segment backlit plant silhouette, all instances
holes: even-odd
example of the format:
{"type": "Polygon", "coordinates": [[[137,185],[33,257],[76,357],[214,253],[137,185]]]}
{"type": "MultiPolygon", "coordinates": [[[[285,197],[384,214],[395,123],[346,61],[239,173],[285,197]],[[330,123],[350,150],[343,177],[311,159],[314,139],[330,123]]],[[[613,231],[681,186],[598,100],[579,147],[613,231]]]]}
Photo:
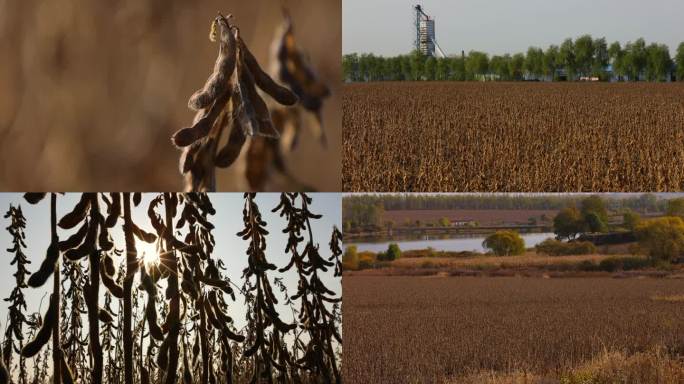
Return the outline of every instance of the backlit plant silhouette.
{"type": "MultiPolygon", "coordinates": [[[[244,195],[243,229],[238,235],[247,245],[247,254],[215,254],[214,200],[223,197],[197,193],[164,193],[149,197],[147,206],[142,204],[142,195],[129,193],[84,193],[64,217],[57,218],[57,194],[50,194],[50,245],[39,269],[28,279],[27,286],[39,289],[53,275],[54,282],[44,314],[34,313],[23,318],[25,327],[4,340],[4,346],[26,337],[23,347],[3,348],[3,363],[0,367],[0,383],[19,379],[18,372],[24,372],[20,383],[101,383],[132,384],[219,383],[339,383],[340,338],[339,294],[325,286],[321,279],[324,274],[338,279],[341,234],[335,228],[330,243],[330,257],[321,257],[311,223],[322,216],[310,212],[311,197],[304,194],[282,194],[279,205],[273,210],[288,220],[283,232],[289,237],[287,251],[292,257],[288,266],[277,266],[267,260],[266,253],[269,234],[254,193],[244,195]],[[143,243],[156,243],[159,261],[150,261],[138,251],[143,243]],[[290,296],[282,279],[289,270],[299,284],[296,294],[290,296]],[[245,264],[241,285],[229,279],[225,271],[245,264]],[[244,326],[238,329],[234,320],[238,305],[246,310],[244,326]],[[12,364],[13,358],[20,351],[23,359],[31,359],[30,365],[12,364]],[[68,230],[70,234],[59,239],[58,235],[68,230]]],[[[11,222],[15,255],[24,255],[21,268],[29,261],[23,253],[24,242],[32,243],[22,233],[27,224],[18,207],[11,207],[7,217],[11,222]]],[[[28,194],[24,197],[32,204],[38,204],[48,194],[28,194]]],[[[37,304],[27,303],[31,310],[37,309],[37,304]]]]}

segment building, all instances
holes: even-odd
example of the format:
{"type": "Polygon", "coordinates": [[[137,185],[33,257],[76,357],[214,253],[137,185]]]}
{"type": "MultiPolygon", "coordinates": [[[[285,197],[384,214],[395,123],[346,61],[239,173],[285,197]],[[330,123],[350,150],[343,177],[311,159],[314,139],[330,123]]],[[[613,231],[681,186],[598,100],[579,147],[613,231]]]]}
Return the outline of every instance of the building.
{"type": "Polygon", "coordinates": [[[435,57],[435,20],[424,12],[420,5],[416,5],[414,8],[415,12],[415,24],[416,32],[415,49],[419,51],[424,55],[432,57],[435,57]]]}

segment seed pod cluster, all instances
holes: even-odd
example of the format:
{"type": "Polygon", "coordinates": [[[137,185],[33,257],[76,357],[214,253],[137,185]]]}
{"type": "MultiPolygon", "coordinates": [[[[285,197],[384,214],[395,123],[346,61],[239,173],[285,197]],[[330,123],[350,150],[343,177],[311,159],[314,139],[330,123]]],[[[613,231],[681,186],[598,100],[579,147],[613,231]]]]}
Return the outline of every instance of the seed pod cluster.
{"type": "MultiPolygon", "coordinates": [[[[140,204],[140,198],[130,194],[83,194],[62,221],[51,211],[55,231],[48,254],[45,281],[51,272],[57,276],[44,321],[36,315],[27,320],[29,340],[20,353],[34,358],[34,377],[47,377],[53,374],[62,382],[106,382],[126,384],[127,355],[131,357],[132,383],[185,382],[218,383],[277,380],[281,382],[326,382],[335,377],[325,341],[310,341],[311,336],[324,337],[338,331],[327,329],[332,325],[323,320],[325,304],[335,300],[331,291],[317,282],[314,276],[332,265],[332,258],[323,260],[316,247],[299,247],[309,229],[308,220],[320,217],[298,205],[300,197],[310,203],[308,195],[283,194],[277,212],[288,218],[288,249],[302,253],[284,270],[301,267],[306,275],[295,296],[289,296],[275,265],[266,259],[267,225],[259,210],[255,194],[246,194],[243,215],[244,228],[238,235],[249,243],[245,260],[244,285],[240,287],[226,277],[226,259],[213,257],[215,245],[213,216],[216,212],[209,195],[201,193],[164,193],[152,199],[146,209],[153,232],[148,233],[142,223],[133,223],[131,205],[140,204]],[[162,263],[143,267],[137,256],[136,241],[157,240],[162,263]],[[246,327],[237,330],[228,302],[238,294],[243,296],[248,310],[246,327]],[[122,228],[126,242],[126,250],[120,250],[108,235],[122,228]],[[283,296],[285,305],[293,310],[293,320],[284,320],[278,306],[283,296]],[[294,309],[293,299],[309,303],[307,316],[294,309]],[[60,242],[56,234],[57,222],[72,232],[60,242]],[[124,282],[138,274],[141,283],[126,291],[124,282]],[[106,288],[103,306],[98,302],[100,279],[106,288]],[[54,343],[52,361],[46,345],[52,336],[54,343]],[[312,292],[321,292],[321,303],[312,302],[312,292]],[[60,251],[68,255],[57,271],[60,251]],[[309,331],[310,326],[319,330],[314,334],[309,331]],[[126,310],[126,296],[131,308],[126,310]],[[160,292],[158,284],[167,288],[160,292]],[[81,320],[86,313],[89,321],[81,320]]],[[[19,229],[21,222],[18,207],[12,213],[19,229]]]]}
{"type": "Polygon", "coordinates": [[[287,138],[291,137],[289,144],[265,137],[255,137],[250,141],[246,156],[246,177],[251,190],[263,190],[274,172],[281,175],[291,190],[314,190],[309,186],[302,183],[287,169],[285,157],[285,147],[291,151],[297,146],[303,125],[301,111],[307,111],[315,115],[315,124],[309,124],[323,146],[327,146],[327,138],[323,127],[321,111],[324,99],[330,95],[330,89],[319,77],[296,43],[293,24],[289,14],[285,10],[285,20],[277,32],[272,45],[272,64],[274,77],[286,85],[298,96],[300,103],[294,107],[273,105],[271,109],[271,119],[276,130],[287,138]]]}
{"type": "MultiPolygon", "coordinates": [[[[285,19],[276,36],[272,50],[278,79],[288,86],[298,97],[303,108],[314,114],[318,123],[317,130],[317,135],[323,145],[327,145],[327,139],[322,124],[321,111],[324,99],[330,96],[330,89],[320,78],[313,67],[308,61],[306,55],[297,47],[293,24],[290,15],[285,11],[285,19]]],[[[296,138],[292,143],[296,145],[296,138]]]]}
{"type": "Polygon", "coordinates": [[[236,160],[247,137],[261,136],[278,138],[279,134],[274,127],[266,104],[257,91],[257,86],[279,103],[286,105],[294,105],[298,100],[297,96],[288,89],[277,84],[269,75],[264,72],[240,36],[239,29],[231,23],[231,18],[219,14],[211,23],[210,40],[218,42],[219,52],[213,71],[203,87],[191,96],[187,106],[197,111],[192,126],[178,131],[172,137],[173,143],[183,150],[180,161],[180,169],[182,174],[186,175],[186,188],[191,191],[215,190],[215,166],[228,167],[236,160]],[[219,149],[220,142],[225,129],[230,129],[227,143],[219,149]]]}

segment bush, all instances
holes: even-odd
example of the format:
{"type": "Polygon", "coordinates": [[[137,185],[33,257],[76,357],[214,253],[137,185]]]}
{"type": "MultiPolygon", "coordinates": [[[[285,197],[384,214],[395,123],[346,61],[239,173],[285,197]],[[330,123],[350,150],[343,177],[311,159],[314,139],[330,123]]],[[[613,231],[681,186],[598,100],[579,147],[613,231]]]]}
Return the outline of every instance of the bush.
{"type": "Polygon", "coordinates": [[[359,260],[357,251],[357,247],[355,245],[351,245],[346,247],[342,260],[344,270],[355,270],[359,269],[359,260]]]}
{"type": "Polygon", "coordinates": [[[662,217],[638,223],[635,233],[641,247],[647,250],[649,255],[652,259],[658,260],[675,261],[684,253],[684,221],[679,217],[662,217]]]}
{"type": "Polygon", "coordinates": [[[369,252],[362,252],[358,254],[358,270],[374,268],[376,263],[376,257],[373,253],[369,252]]]}
{"type": "Polygon", "coordinates": [[[382,261],[392,261],[401,257],[401,251],[397,244],[395,243],[390,243],[386,252],[379,252],[377,255],[377,260],[382,261]]]}
{"type": "Polygon", "coordinates": [[[503,230],[490,235],[483,241],[483,247],[491,250],[495,255],[502,256],[519,255],[524,253],[525,247],[524,239],[515,231],[503,230]]]}
{"type": "Polygon", "coordinates": [[[647,259],[635,257],[627,257],[623,258],[611,257],[605,259],[600,262],[598,268],[602,271],[610,272],[614,272],[619,270],[626,271],[642,269],[652,266],[652,262],[647,259]]]}
{"type": "Polygon", "coordinates": [[[579,241],[567,243],[554,239],[549,238],[540,243],[535,246],[536,253],[552,256],[577,255],[583,255],[596,253],[596,248],[593,243],[586,241],[579,241]]]}

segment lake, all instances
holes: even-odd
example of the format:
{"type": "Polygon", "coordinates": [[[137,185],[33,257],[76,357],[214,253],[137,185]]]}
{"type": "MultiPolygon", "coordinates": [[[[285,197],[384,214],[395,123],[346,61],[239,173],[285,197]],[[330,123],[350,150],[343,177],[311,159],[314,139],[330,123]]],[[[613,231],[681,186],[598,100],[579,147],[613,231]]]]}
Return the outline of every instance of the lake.
{"type": "MultiPolygon", "coordinates": [[[[425,249],[431,247],[438,251],[452,251],[457,252],[462,251],[485,252],[487,251],[481,246],[486,236],[482,235],[477,235],[466,237],[462,236],[449,238],[418,239],[414,240],[384,240],[376,242],[351,242],[344,245],[346,246],[353,245],[357,246],[358,251],[366,251],[375,252],[386,251],[390,243],[397,243],[402,251],[409,250],[425,249]]],[[[528,248],[532,247],[546,239],[555,237],[554,233],[529,233],[521,235],[525,242],[525,247],[528,248]]]]}

